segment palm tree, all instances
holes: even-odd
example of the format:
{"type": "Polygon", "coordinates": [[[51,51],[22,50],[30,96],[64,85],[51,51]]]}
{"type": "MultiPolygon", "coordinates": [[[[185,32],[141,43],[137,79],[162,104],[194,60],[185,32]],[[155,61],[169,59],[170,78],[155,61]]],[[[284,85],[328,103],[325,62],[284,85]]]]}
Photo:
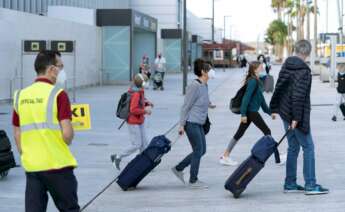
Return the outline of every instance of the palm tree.
{"type": "Polygon", "coordinates": [[[274,46],[275,53],[277,56],[279,60],[281,60],[283,56],[283,53],[284,47],[288,33],[288,29],[285,23],[282,21],[278,19],[270,23],[269,27],[267,30],[265,39],[266,43],[268,43],[274,46]]]}
{"type": "MultiPolygon", "coordinates": [[[[288,0],[286,5],[288,17],[290,17],[292,22],[294,21],[291,19],[296,19],[297,35],[297,40],[303,39],[306,38],[305,35],[305,21],[309,16],[310,12],[314,13],[314,6],[312,6],[305,1],[297,0],[288,0]]],[[[308,18],[307,24],[307,36],[308,40],[310,38],[309,34],[310,30],[310,23],[308,18]]]]}
{"type": "Polygon", "coordinates": [[[278,20],[282,20],[282,12],[285,7],[286,3],[289,0],[272,0],[271,5],[272,8],[275,9],[278,15],[278,20]]]}
{"type": "Polygon", "coordinates": [[[315,54],[317,57],[317,45],[318,41],[317,36],[317,19],[318,11],[317,13],[318,7],[317,0],[314,0],[314,6],[313,10],[314,14],[314,39],[315,45],[314,43],[315,47],[315,54]]]}
{"type": "Polygon", "coordinates": [[[297,15],[296,11],[294,10],[295,2],[294,0],[287,0],[286,6],[287,12],[286,10],[286,14],[288,18],[287,22],[288,28],[288,34],[286,44],[289,57],[292,53],[293,49],[293,39],[292,34],[294,30],[295,32],[296,27],[293,24],[293,20],[297,15]]]}

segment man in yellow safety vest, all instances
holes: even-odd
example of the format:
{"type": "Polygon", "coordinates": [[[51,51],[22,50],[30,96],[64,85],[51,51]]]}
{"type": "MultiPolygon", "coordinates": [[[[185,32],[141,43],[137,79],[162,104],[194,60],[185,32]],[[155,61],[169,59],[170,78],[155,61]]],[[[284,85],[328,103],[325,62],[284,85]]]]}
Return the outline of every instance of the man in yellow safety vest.
{"type": "Polygon", "coordinates": [[[80,210],[78,203],[77,188],[77,180],[73,171],[78,164],[67,146],[71,144],[74,134],[71,122],[72,117],[70,101],[66,92],[55,84],[59,74],[63,69],[63,65],[60,52],[50,51],[42,51],[37,56],[35,62],[35,68],[37,75],[35,82],[31,85],[23,89],[16,92],[14,96],[14,109],[13,116],[14,134],[17,147],[21,157],[22,166],[25,170],[26,176],[25,212],[43,212],[47,211],[48,193],[49,192],[57,208],[61,211],[76,212],[80,210]]]}

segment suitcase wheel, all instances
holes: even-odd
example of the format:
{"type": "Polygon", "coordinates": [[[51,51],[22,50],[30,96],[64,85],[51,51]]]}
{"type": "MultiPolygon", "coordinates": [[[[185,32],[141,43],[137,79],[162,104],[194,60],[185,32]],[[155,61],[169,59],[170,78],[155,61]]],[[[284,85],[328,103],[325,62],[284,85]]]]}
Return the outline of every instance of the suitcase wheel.
{"type": "Polygon", "coordinates": [[[131,187],[127,189],[127,191],[131,191],[136,190],[136,187],[131,187]]]}
{"type": "Polygon", "coordinates": [[[233,193],[233,197],[236,199],[238,199],[242,193],[245,189],[241,188],[243,189],[239,189],[234,192],[233,193]]]}
{"type": "Polygon", "coordinates": [[[236,200],[237,199],[240,197],[240,193],[234,193],[233,196],[236,200]]]}
{"type": "Polygon", "coordinates": [[[124,188],[126,189],[122,188],[123,191],[132,191],[136,189],[136,187],[130,187],[128,188],[124,188]]]}
{"type": "Polygon", "coordinates": [[[2,179],[8,176],[9,170],[5,171],[4,171],[0,173],[0,179],[2,179]]]}

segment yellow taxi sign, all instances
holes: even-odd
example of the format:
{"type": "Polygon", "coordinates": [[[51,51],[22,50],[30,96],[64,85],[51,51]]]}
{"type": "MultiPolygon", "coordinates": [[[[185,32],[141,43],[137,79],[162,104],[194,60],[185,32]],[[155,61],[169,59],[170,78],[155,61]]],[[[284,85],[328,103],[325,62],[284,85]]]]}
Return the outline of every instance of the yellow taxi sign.
{"type": "Polygon", "coordinates": [[[74,130],[79,131],[87,130],[91,129],[91,125],[90,108],[88,104],[73,104],[71,105],[72,115],[72,125],[74,130]]]}

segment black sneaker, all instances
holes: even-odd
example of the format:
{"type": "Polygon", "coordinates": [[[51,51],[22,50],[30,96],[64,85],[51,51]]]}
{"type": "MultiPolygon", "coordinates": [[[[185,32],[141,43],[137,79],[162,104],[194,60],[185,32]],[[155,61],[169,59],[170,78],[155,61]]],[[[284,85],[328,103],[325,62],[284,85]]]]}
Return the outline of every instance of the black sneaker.
{"type": "Polygon", "coordinates": [[[121,159],[117,158],[117,157],[116,153],[115,155],[111,155],[111,157],[110,155],[111,161],[114,167],[118,170],[120,170],[120,165],[121,159]]]}
{"type": "Polygon", "coordinates": [[[329,193],[329,189],[325,188],[324,188],[320,185],[315,185],[314,187],[310,188],[306,188],[305,191],[305,195],[316,195],[327,194],[329,193]]]}
{"type": "Polygon", "coordinates": [[[301,193],[305,192],[305,188],[304,187],[297,184],[295,185],[284,185],[284,193],[301,193]]]}
{"type": "Polygon", "coordinates": [[[337,117],[335,116],[333,116],[332,119],[332,121],[336,122],[337,121],[337,117]]]}

